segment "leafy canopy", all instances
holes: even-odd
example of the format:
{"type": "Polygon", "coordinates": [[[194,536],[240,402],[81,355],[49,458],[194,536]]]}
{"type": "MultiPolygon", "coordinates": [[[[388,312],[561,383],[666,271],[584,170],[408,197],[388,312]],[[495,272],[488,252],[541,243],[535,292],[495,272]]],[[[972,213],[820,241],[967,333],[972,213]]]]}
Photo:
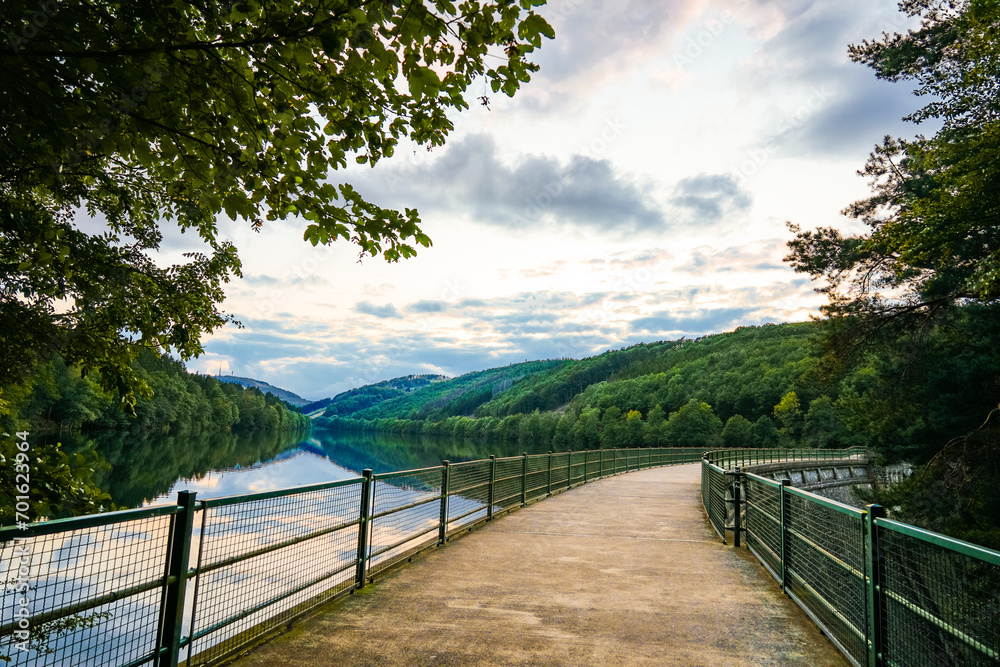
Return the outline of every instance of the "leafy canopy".
{"type": "Polygon", "coordinates": [[[537,68],[527,57],[554,31],[533,9],[545,0],[407,0],[249,0],[233,3],[117,0],[95,3],[11,0],[0,17],[0,118],[0,267],[0,387],[16,381],[33,360],[60,352],[70,362],[101,370],[109,385],[129,397],[141,383],[127,365],[140,347],[176,352],[185,359],[201,352],[201,337],[231,319],[219,309],[225,282],[241,273],[236,249],[220,236],[216,221],[221,214],[259,229],[266,222],[298,217],[306,219],[305,239],[315,245],[341,239],[357,245],[361,254],[397,261],[430,244],[415,210],[394,211],[365,200],[351,185],[330,178],[352,160],[369,165],[391,155],[403,138],[430,147],[442,145],[453,126],[448,114],[469,107],[465,92],[476,77],[485,77],[493,91],[512,96],[537,68]],[[162,223],[198,234],[205,251],[188,255],[185,262],[164,269],[150,259],[162,242],[162,223]],[[106,224],[101,232],[87,231],[73,219],[80,209],[106,224]]]}

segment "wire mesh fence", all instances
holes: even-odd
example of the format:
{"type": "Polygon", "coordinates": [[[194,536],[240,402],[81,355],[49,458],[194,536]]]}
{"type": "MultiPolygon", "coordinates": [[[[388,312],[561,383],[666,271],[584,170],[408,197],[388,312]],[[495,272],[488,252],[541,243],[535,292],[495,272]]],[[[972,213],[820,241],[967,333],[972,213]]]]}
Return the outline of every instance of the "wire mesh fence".
{"type": "Polygon", "coordinates": [[[784,582],[787,592],[798,601],[846,654],[859,662],[865,658],[867,651],[864,515],[860,511],[831,502],[820,502],[816,497],[788,487],[784,492],[784,582]]]}
{"type": "Polygon", "coordinates": [[[158,626],[165,571],[163,555],[167,548],[177,508],[161,508],[157,511],[142,510],[112,513],[100,526],[59,522],[37,524],[15,534],[8,527],[0,535],[0,574],[6,582],[0,597],[0,633],[9,641],[1,650],[9,665],[40,665],[141,664],[151,659],[159,645],[158,626]],[[61,523],[67,530],[57,531],[61,523]]]}
{"type": "Polygon", "coordinates": [[[373,475],[363,478],[229,498],[219,498],[181,504],[32,524],[25,530],[0,526],[0,572],[7,583],[0,595],[0,658],[12,666],[79,665],[126,667],[167,664],[172,660],[199,667],[219,663],[313,607],[363,584],[369,578],[416,553],[501,512],[521,506],[583,482],[624,471],[700,460],[701,450],[599,450],[500,458],[373,475]]]}
{"type": "MultiPolygon", "coordinates": [[[[854,665],[870,667],[953,667],[1000,665],[1000,553],[887,519],[879,506],[859,510],[749,472],[737,473],[745,502],[744,540],[751,551],[854,665]]],[[[721,468],[784,461],[807,460],[811,451],[749,450],[709,452],[702,463],[703,504],[714,526],[720,519],[718,479],[721,468]]],[[[817,460],[865,456],[859,450],[821,451],[815,452],[817,460]]]]}
{"type": "MultiPolygon", "coordinates": [[[[122,512],[34,524],[24,530],[0,527],[0,572],[7,583],[0,597],[0,653],[11,665],[87,665],[123,667],[168,664],[171,654],[192,666],[214,665],[317,605],[365,583],[366,579],[430,546],[495,515],[588,481],[623,472],[701,460],[703,451],[693,448],[586,451],[500,458],[382,474],[295,489],[122,512]],[[21,594],[28,593],[30,608],[17,603],[21,594]],[[176,634],[169,627],[172,614],[179,620],[176,634]]],[[[863,451],[724,450],[706,453],[702,466],[702,499],[713,526],[724,536],[728,527],[741,527],[751,550],[856,665],[1000,665],[1000,554],[856,510],[749,473],[736,474],[731,468],[765,462],[865,456],[863,451]],[[737,503],[741,491],[745,502],[745,520],[737,503]]]]}
{"type": "Polygon", "coordinates": [[[357,558],[361,480],[350,480],[313,490],[267,494],[252,500],[213,499],[202,502],[200,541],[196,546],[197,562],[191,611],[190,665],[207,665],[231,654],[310,608],[327,600],[353,585],[357,558]]]}
{"type": "Polygon", "coordinates": [[[748,547],[776,578],[780,579],[782,555],[780,484],[748,473],[744,479],[745,517],[745,541],[748,547]]]}
{"type": "Polygon", "coordinates": [[[439,541],[441,532],[443,466],[425,469],[373,475],[372,506],[368,573],[373,574],[390,566],[429,545],[439,541]]]}
{"type": "Polygon", "coordinates": [[[947,665],[979,667],[1000,665],[1000,554],[921,531],[886,519],[879,519],[874,523],[881,593],[879,614],[884,633],[880,647],[887,665],[947,665]]]}
{"type": "Polygon", "coordinates": [[[714,465],[705,463],[702,467],[705,475],[704,486],[704,500],[710,521],[717,532],[725,540],[727,517],[726,488],[726,470],[714,465]]]}
{"type": "Polygon", "coordinates": [[[489,513],[490,495],[491,462],[488,460],[454,464],[449,467],[449,483],[448,522],[447,531],[449,535],[486,518],[489,513]]]}

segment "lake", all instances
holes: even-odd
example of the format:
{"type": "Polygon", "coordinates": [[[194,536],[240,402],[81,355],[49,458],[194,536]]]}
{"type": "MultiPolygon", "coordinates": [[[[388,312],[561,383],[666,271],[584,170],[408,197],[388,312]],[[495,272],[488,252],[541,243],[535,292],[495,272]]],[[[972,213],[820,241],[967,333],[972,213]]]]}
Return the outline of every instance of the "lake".
{"type": "MultiPolygon", "coordinates": [[[[174,435],[156,434],[143,437],[121,434],[59,436],[67,452],[89,449],[97,451],[108,464],[108,469],[98,472],[98,482],[121,508],[173,502],[179,490],[195,491],[201,499],[261,492],[307,484],[358,477],[363,469],[370,468],[376,473],[408,470],[440,465],[442,459],[455,462],[521,454],[526,449],[520,444],[486,443],[442,437],[363,433],[336,433],[320,430],[305,433],[249,434],[227,433],[174,435]]],[[[544,453],[547,448],[529,448],[527,453],[544,453]]]]}

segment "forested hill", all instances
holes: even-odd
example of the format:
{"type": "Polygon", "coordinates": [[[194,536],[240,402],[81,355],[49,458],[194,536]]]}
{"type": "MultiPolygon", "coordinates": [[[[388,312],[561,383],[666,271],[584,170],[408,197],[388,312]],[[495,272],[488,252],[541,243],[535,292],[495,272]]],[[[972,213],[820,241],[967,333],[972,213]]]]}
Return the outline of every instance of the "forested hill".
{"type": "Polygon", "coordinates": [[[390,399],[395,398],[428,386],[433,383],[448,380],[448,376],[433,374],[423,374],[419,375],[409,375],[349,390],[330,398],[325,398],[302,406],[303,413],[309,414],[321,409],[329,409],[330,414],[352,414],[360,410],[390,399]]]}
{"type": "Polygon", "coordinates": [[[255,388],[265,394],[269,393],[291,405],[297,407],[301,407],[309,403],[306,399],[290,391],[276,387],[266,382],[250,378],[235,376],[231,375],[229,376],[212,376],[220,382],[236,384],[245,387],[250,387],[255,388]]]}
{"type": "Polygon", "coordinates": [[[28,429],[35,431],[152,431],[175,432],[246,431],[283,431],[308,427],[308,420],[298,410],[271,393],[266,394],[255,388],[220,382],[209,376],[188,373],[181,362],[145,350],[132,364],[133,371],[151,388],[151,396],[138,396],[132,413],[123,410],[121,396],[102,390],[98,374],[83,375],[58,357],[46,364],[38,366],[29,380],[21,385],[5,387],[2,395],[7,404],[6,414],[0,414],[0,427],[10,431],[28,429]]]}
{"type": "MultiPolygon", "coordinates": [[[[454,435],[489,440],[551,444],[555,449],[646,445],[839,447],[857,445],[874,446],[891,458],[925,459],[954,436],[975,429],[992,407],[1000,365],[991,343],[1000,327],[988,310],[969,307],[952,327],[928,333],[922,362],[863,350],[849,370],[825,360],[820,322],[742,327],[732,332],[695,339],[642,344],[585,359],[533,362],[473,373],[371,404],[334,402],[314,424],[342,430],[363,430],[454,435]]],[[[372,395],[373,390],[364,387],[354,391],[356,397],[372,395]]]]}
{"type": "Polygon", "coordinates": [[[538,374],[555,370],[569,362],[565,360],[525,362],[471,373],[449,379],[444,376],[409,376],[355,389],[330,400],[323,417],[344,417],[362,420],[374,420],[386,418],[401,418],[432,421],[454,415],[471,415],[476,408],[519,383],[538,374]],[[414,377],[428,379],[423,382],[413,382],[414,377]]]}

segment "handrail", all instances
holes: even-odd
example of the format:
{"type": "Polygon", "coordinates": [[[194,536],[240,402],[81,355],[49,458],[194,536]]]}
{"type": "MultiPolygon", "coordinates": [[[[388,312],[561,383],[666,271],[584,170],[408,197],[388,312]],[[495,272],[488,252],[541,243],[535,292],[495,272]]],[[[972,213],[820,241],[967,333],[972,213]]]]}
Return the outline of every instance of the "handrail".
{"type": "Polygon", "coordinates": [[[823,461],[845,457],[868,458],[862,447],[843,450],[719,450],[706,453],[702,461],[703,507],[725,542],[728,514],[746,514],[742,521],[734,521],[751,552],[854,665],[860,667],[1000,664],[1000,606],[995,595],[1000,586],[1000,553],[886,518],[884,509],[874,504],[862,511],[789,485],[788,480],[774,481],[746,471],[740,467],[780,461],[823,461]]]}

